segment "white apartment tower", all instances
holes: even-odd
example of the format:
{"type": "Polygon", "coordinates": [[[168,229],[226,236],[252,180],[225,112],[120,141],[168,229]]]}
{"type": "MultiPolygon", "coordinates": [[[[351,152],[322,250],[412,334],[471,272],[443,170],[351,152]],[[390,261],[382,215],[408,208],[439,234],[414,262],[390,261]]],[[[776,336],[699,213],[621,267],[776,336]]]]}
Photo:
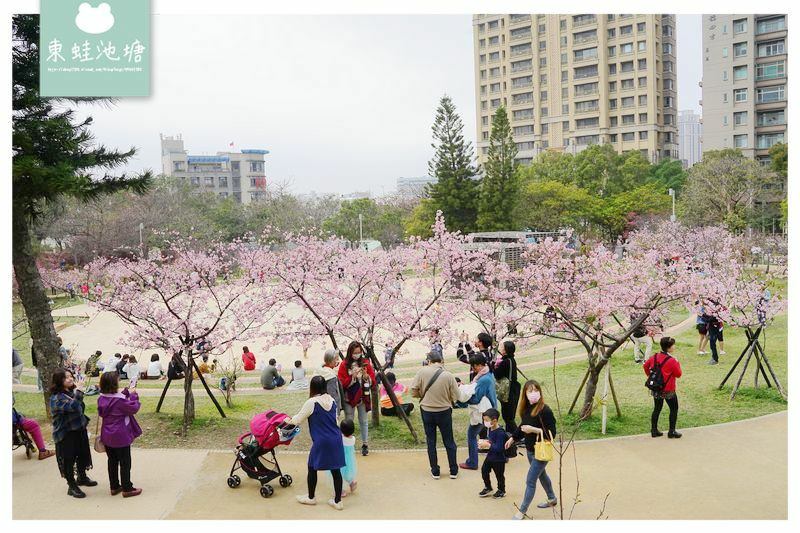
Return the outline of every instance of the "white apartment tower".
{"type": "Polygon", "coordinates": [[[212,192],[224,198],[231,197],[238,203],[246,203],[266,199],[265,155],[270,151],[261,149],[243,149],[239,152],[218,152],[214,155],[190,155],[184,148],[184,142],[180,134],[174,137],[161,135],[162,173],[167,176],[175,176],[187,181],[199,191],[212,192]]]}
{"type": "Polygon", "coordinates": [[[788,65],[787,16],[780,14],[743,15],[705,14],[703,18],[703,70],[702,93],[703,121],[703,151],[737,147],[746,155],[765,164],[769,163],[769,147],[787,140],[788,65]]]}
{"type": "Polygon", "coordinates": [[[473,17],[478,160],[485,162],[493,114],[502,104],[507,109],[518,150],[518,162],[526,164],[544,150],[575,153],[592,144],[610,143],[619,153],[638,149],[649,160],[655,162],[665,158],[678,159],[675,17],[668,14],[569,15],[561,14],[482,14],[473,17]]]}
{"type": "Polygon", "coordinates": [[[680,158],[685,168],[689,168],[702,159],[702,146],[701,142],[702,134],[702,123],[701,116],[692,110],[679,111],[678,121],[679,147],[680,158]]]}

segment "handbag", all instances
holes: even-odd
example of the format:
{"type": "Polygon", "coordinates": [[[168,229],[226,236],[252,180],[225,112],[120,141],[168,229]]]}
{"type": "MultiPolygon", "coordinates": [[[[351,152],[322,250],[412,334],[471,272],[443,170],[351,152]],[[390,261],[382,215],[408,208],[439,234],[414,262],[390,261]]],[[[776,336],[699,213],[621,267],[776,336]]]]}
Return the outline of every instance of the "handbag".
{"type": "Polygon", "coordinates": [[[555,453],[554,446],[552,442],[552,433],[548,431],[550,434],[550,440],[545,440],[543,436],[544,435],[545,427],[539,416],[543,431],[537,437],[537,439],[534,445],[534,458],[539,461],[544,462],[552,461],[555,453]]]}
{"type": "Polygon", "coordinates": [[[99,430],[100,424],[100,417],[98,414],[97,421],[95,431],[96,434],[94,440],[94,450],[99,453],[106,453],[106,448],[104,444],[101,439],[101,430],[99,430]]]}
{"type": "Polygon", "coordinates": [[[478,425],[482,424],[483,418],[483,413],[487,410],[492,408],[491,402],[487,396],[484,396],[477,405],[474,404],[470,404],[469,407],[470,425],[478,425]]]}

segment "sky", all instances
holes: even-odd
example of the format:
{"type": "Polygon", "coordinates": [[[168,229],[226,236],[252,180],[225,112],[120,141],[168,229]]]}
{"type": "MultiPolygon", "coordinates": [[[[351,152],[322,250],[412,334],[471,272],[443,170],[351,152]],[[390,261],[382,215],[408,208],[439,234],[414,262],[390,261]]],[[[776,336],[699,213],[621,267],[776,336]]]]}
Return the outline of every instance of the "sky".
{"type": "MultiPolygon", "coordinates": [[[[377,196],[395,190],[397,177],[425,176],[431,154],[431,126],[439,99],[445,93],[451,96],[464,122],[466,139],[475,144],[475,105],[471,15],[321,15],[317,16],[235,15],[153,15],[152,22],[153,67],[150,98],[122,98],[112,109],[88,108],[94,120],[92,130],[98,142],[122,149],[135,146],[139,152],[126,169],[133,172],[145,169],[161,172],[159,135],[181,134],[189,154],[213,154],[219,151],[261,148],[271,151],[266,157],[268,182],[288,182],[293,193],[347,193],[366,190],[377,196]]],[[[700,15],[677,15],[678,108],[700,110],[701,46],[700,15]]]]}

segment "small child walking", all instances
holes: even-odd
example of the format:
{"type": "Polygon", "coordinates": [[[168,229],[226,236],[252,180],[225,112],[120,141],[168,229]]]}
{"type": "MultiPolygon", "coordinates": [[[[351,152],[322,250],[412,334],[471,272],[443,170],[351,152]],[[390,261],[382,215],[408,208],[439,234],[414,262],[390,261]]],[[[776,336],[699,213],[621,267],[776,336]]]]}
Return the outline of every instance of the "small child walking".
{"type": "Polygon", "coordinates": [[[355,492],[357,485],[356,476],[357,472],[356,455],[355,447],[356,443],[356,439],[354,435],[355,425],[353,419],[345,419],[340,423],[345,459],[345,465],[341,470],[343,481],[349,489],[343,490],[343,497],[351,493],[355,492]]]}
{"type": "Polygon", "coordinates": [[[489,449],[481,469],[484,484],[484,488],[478,495],[483,498],[492,495],[492,487],[490,473],[494,471],[497,481],[497,490],[492,497],[496,499],[505,497],[505,465],[507,461],[505,454],[505,443],[507,439],[507,435],[503,427],[499,426],[498,422],[500,415],[497,409],[490,408],[483,413],[483,422],[487,429],[487,439],[479,441],[479,448],[489,449]]]}

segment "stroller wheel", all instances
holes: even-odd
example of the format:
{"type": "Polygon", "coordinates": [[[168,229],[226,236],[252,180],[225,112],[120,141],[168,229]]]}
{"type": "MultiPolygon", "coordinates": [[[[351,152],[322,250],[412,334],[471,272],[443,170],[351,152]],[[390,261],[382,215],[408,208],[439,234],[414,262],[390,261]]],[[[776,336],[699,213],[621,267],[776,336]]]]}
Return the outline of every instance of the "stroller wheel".
{"type": "Polygon", "coordinates": [[[241,480],[238,475],[232,475],[234,476],[230,476],[227,480],[227,483],[230,488],[235,488],[239,486],[241,482],[241,480]]]}
{"type": "Polygon", "coordinates": [[[285,488],[289,486],[290,485],[290,481],[288,480],[286,476],[281,476],[279,479],[279,483],[281,487],[285,488]]]}
{"type": "Polygon", "coordinates": [[[32,444],[26,444],[25,449],[26,453],[26,457],[27,459],[31,459],[33,455],[34,449],[34,448],[32,444]]]}
{"type": "Polygon", "coordinates": [[[274,491],[273,487],[269,485],[265,485],[260,488],[260,493],[262,497],[267,498],[273,495],[274,491]]]}

